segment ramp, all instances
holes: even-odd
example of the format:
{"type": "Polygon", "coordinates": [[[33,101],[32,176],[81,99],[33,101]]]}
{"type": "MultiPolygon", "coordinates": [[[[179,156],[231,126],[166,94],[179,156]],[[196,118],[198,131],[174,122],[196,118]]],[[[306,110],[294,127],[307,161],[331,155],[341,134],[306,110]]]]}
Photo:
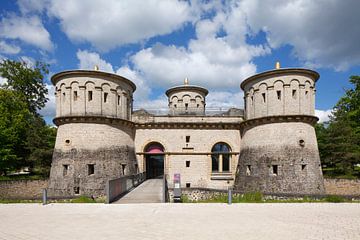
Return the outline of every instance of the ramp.
{"type": "Polygon", "coordinates": [[[149,179],[144,182],[124,196],[120,199],[112,203],[118,204],[139,203],[161,203],[163,199],[163,179],[161,178],[159,179],[149,179]]]}

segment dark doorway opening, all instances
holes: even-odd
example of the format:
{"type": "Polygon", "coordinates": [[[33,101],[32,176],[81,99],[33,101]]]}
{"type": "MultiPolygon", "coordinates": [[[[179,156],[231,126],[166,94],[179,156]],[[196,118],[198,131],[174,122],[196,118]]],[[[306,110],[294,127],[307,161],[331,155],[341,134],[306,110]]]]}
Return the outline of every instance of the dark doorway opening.
{"type": "Polygon", "coordinates": [[[158,178],[163,176],[164,174],[164,149],[162,145],[158,143],[150,143],[146,148],[145,163],[146,161],[146,176],[148,179],[153,178],[158,178]]]}

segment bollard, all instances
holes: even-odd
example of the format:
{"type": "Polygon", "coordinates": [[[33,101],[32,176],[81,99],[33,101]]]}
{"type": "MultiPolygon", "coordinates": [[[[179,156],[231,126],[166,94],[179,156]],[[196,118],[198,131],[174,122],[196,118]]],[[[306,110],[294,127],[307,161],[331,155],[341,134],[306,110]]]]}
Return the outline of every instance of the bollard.
{"type": "Polygon", "coordinates": [[[43,205],[46,205],[47,203],[47,189],[43,189],[43,200],[42,198],[43,202],[43,205]]]}
{"type": "Polygon", "coordinates": [[[232,191],[230,187],[228,190],[228,205],[231,205],[232,203],[232,191]]]}

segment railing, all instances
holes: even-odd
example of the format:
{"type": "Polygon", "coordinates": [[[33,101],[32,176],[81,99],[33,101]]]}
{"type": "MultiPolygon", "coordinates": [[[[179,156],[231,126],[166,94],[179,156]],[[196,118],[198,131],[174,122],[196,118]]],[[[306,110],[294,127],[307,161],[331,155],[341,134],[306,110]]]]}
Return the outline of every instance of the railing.
{"type": "Polygon", "coordinates": [[[166,174],[164,174],[163,177],[163,200],[164,204],[165,202],[169,202],[168,186],[167,181],[166,174]]]}
{"type": "MultiPolygon", "coordinates": [[[[182,107],[178,107],[173,109],[165,108],[145,108],[144,110],[149,113],[155,115],[163,116],[164,115],[200,115],[213,116],[226,114],[228,113],[230,109],[234,109],[236,108],[228,107],[209,107],[205,108],[205,112],[204,110],[200,108],[188,107],[189,108],[182,107]]],[[[133,111],[144,109],[139,107],[138,107],[134,107],[133,111]]],[[[243,115],[243,111],[241,108],[239,111],[242,112],[237,114],[243,115]]]]}
{"type": "Polygon", "coordinates": [[[132,189],[144,182],[146,178],[146,173],[144,172],[142,173],[136,174],[134,175],[126,176],[111,180],[108,180],[106,186],[106,203],[110,203],[113,202],[118,199],[123,195],[128,192],[132,189]]]}

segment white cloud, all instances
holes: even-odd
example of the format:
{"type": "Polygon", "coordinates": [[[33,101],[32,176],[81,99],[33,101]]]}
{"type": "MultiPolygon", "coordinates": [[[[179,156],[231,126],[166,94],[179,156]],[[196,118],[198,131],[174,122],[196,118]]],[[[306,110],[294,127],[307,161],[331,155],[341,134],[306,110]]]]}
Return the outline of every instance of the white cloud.
{"type": "Polygon", "coordinates": [[[5,41],[0,41],[0,52],[6,54],[18,54],[21,50],[22,49],[18,46],[6,43],[5,41]]]}
{"type": "Polygon", "coordinates": [[[7,83],[7,79],[0,76],[0,87],[2,84],[6,84],[7,83]]]}
{"type": "Polygon", "coordinates": [[[328,110],[315,110],[315,114],[319,119],[319,123],[329,122],[328,121],[330,120],[330,116],[332,116],[332,111],[334,110],[330,109],[328,110]]]}
{"type": "Polygon", "coordinates": [[[31,57],[27,56],[21,56],[20,59],[22,61],[26,63],[26,64],[29,68],[33,68],[35,66],[36,62],[36,60],[31,57]]]}
{"type": "Polygon", "coordinates": [[[44,9],[45,11],[46,6],[49,4],[50,0],[18,0],[17,3],[21,12],[21,13],[26,14],[33,12],[42,12],[44,9]]]}
{"type": "Polygon", "coordinates": [[[239,90],[238,92],[232,93],[234,92],[224,91],[210,91],[207,97],[206,98],[206,106],[208,109],[213,108],[217,108],[228,109],[232,107],[239,108],[243,108],[243,92],[239,90]]]}
{"type": "Polygon", "coordinates": [[[103,0],[85,0],[81,1],[65,0],[52,0],[48,8],[48,14],[59,19],[62,29],[71,40],[79,42],[89,42],[99,50],[106,51],[121,45],[131,43],[135,43],[155,36],[167,34],[182,27],[184,23],[190,20],[189,4],[185,1],[171,1],[155,0],[151,1],[133,0],[124,1],[112,0],[107,0],[105,4],[103,0]]]}
{"type": "Polygon", "coordinates": [[[262,30],[266,33],[267,39],[272,48],[277,48],[286,44],[289,44],[294,47],[293,52],[296,57],[305,62],[308,66],[327,67],[331,67],[337,70],[345,70],[351,66],[360,64],[360,28],[357,26],[360,21],[360,15],[357,13],[360,8],[360,1],[356,0],[340,1],[342,0],[321,0],[317,1],[307,0],[294,0],[290,1],[284,0],[279,1],[265,0],[244,0],[240,2],[239,7],[246,15],[247,22],[254,33],[262,30]]]}
{"type": "Polygon", "coordinates": [[[51,118],[55,117],[56,111],[56,102],[54,93],[55,89],[53,85],[51,84],[46,84],[46,88],[48,89],[48,99],[49,99],[44,108],[39,111],[40,114],[46,118],[51,117],[51,118]]]}
{"type": "Polygon", "coordinates": [[[79,60],[78,68],[83,69],[93,70],[96,64],[98,66],[100,71],[103,71],[112,73],[114,72],[113,68],[111,64],[102,59],[98,53],[90,52],[86,50],[78,50],[76,55],[79,60]]]}
{"type": "Polygon", "coordinates": [[[1,19],[0,24],[0,37],[6,39],[18,39],[28,44],[33,45],[44,50],[49,51],[53,50],[53,45],[50,39],[50,35],[43,25],[40,18],[37,16],[24,16],[20,17],[13,14],[10,15],[1,19]]]}
{"type": "Polygon", "coordinates": [[[168,46],[159,43],[149,48],[144,49],[133,55],[131,58],[134,68],[143,73],[146,79],[151,79],[152,85],[159,87],[168,87],[180,84],[183,78],[188,77],[192,83],[211,88],[226,90],[232,89],[239,86],[240,82],[247,77],[256,73],[256,65],[251,62],[254,57],[266,55],[271,52],[268,46],[264,45],[251,45],[246,42],[246,35],[248,30],[246,26],[245,15],[241,12],[231,9],[219,10],[213,18],[209,19],[204,19],[197,21],[195,26],[196,34],[196,39],[191,39],[187,47],[180,47],[172,45],[168,46]]]}

